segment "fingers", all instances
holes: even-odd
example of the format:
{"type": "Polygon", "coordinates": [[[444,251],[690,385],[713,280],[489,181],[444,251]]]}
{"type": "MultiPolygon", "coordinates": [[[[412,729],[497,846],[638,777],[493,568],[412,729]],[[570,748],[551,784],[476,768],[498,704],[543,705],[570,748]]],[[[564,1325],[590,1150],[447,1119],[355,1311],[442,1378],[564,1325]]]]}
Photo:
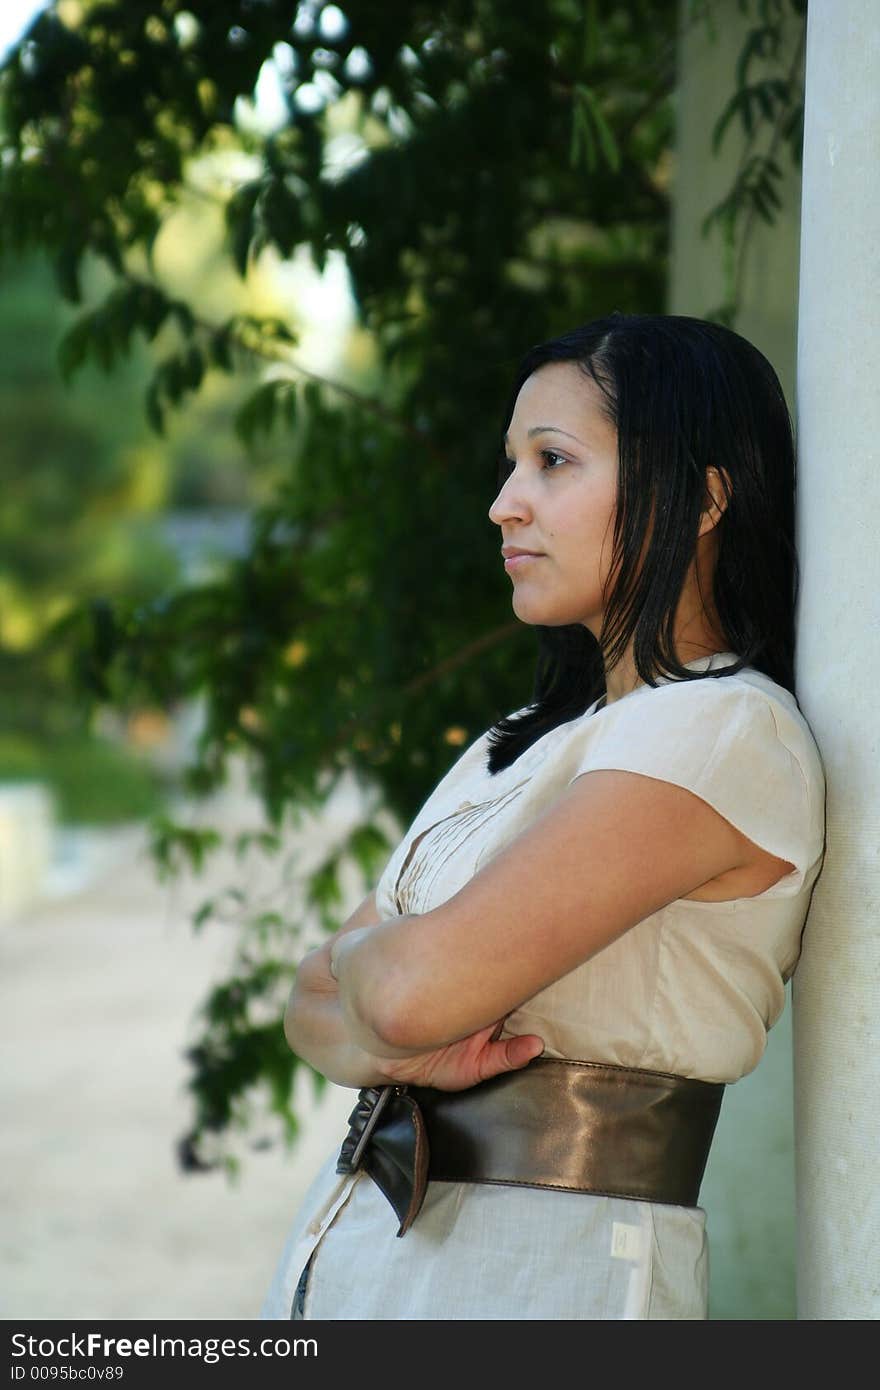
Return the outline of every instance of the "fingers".
{"type": "Polygon", "coordinates": [[[543,1039],[536,1035],[523,1035],[506,1040],[506,1046],[508,1057],[511,1067],[519,1067],[524,1066],[541,1054],[544,1049],[543,1039]]]}
{"type": "Polygon", "coordinates": [[[484,1069],[486,1077],[497,1075],[505,1071],[522,1068],[544,1051],[543,1039],[536,1035],[520,1035],[505,1040],[492,1046],[487,1058],[488,1064],[484,1069]]]}

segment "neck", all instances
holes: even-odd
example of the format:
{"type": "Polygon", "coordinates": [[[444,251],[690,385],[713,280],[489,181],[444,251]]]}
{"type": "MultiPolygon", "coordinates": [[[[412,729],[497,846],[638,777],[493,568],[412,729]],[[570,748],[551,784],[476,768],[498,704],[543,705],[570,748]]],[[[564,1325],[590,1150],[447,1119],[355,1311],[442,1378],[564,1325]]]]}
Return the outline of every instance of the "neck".
{"type": "MultiPolygon", "coordinates": [[[[606,695],[600,702],[599,707],[612,704],[643,684],[636,670],[632,654],[630,650],[624,658],[606,673],[606,695]]],[[[677,643],[674,649],[676,658],[681,665],[686,665],[702,657],[708,657],[717,652],[729,650],[729,645],[722,634],[707,635],[703,641],[686,641],[677,643]]]]}

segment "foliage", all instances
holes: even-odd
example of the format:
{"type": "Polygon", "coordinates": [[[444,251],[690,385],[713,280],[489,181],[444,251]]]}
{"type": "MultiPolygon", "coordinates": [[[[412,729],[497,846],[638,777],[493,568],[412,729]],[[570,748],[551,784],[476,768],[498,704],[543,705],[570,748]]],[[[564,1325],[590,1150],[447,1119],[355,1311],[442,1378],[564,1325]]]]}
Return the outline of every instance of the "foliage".
{"type": "Polygon", "coordinates": [[[0,287],[0,343],[4,364],[0,398],[4,427],[0,445],[0,706],[0,777],[41,775],[53,789],[61,818],[100,821],[145,815],[159,803],[155,780],[141,762],[89,734],[87,702],[71,691],[70,654],[59,642],[45,642],[47,632],[77,603],[108,590],[132,599],[153,597],[176,581],[177,567],[155,521],[164,483],[160,460],[143,447],[149,430],[138,422],[138,385],[129,373],[119,373],[110,392],[102,374],[86,374],[75,397],[64,390],[52,358],[52,341],[71,312],[59,303],[48,268],[32,255],[7,257],[0,287]]]}
{"type": "MultiPolygon", "coordinates": [[[[745,133],[734,183],[725,197],[708,212],[701,227],[704,237],[716,226],[721,230],[724,250],[725,296],[721,304],[706,315],[733,327],[740,303],[745,254],[756,216],[772,225],[782,204],[778,188],[784,175],[777,158],[780,146],[787,146],[791,163],[800,170],[802,160],[804,109],[804,72],[807,0],[759,0],[757,25],[747,32],[736,66],[735,87],[712,130],[712,148],[716,153],[737,116],[745,133]],[[797,39],[783,68],[782,63],[791,24],[797,39]],[[763,140],[767,149],[759,149],[763,140]]],[[[738,0],[740,11],[749,11],[748,0],[738,0]]]]}
{"type": "MultiPolygon", "coordinates": [[[[255,446],[275,432],[284,438],[288,461],[273,495],[254,511],[250,550],[214,582],[184,586],[147,602],[115,601],[78,612],[63,634],[79,650],[82,681],[99,702],[144,698],[163,705],[199,693],[207,715],[188,785],[200,793],[221,785],[230,752],[247,754],[274,830],[290,808],[319,810],[346,772],[406,822],[466,741],[531,696],[532,635],[509,616],[509,587],[498,563],[498,538],[489,520],[501,410],[515,363],[528,345],[610,309],[663,311],[667,271],[678,5],[666,0],[600,6],[596,0],[447,0],[349,1],[344,10],[309,0],[274,0],[62,0],[36,23],[3,74],[2,238],[9,247],[40,247],[53,261],[61,294],[78,303],[86,260],[97,256],[114,276],[111,293],[84,310],[61,346],[61,368],[70,376],[89,360],[109,370],[141,340],[158,348],[145,406],[156,430],[220,373],[235,381],[250,362],[270,364],[236,419],[241,438],[255,446]],[[370,361],[342,360],[331,378],[302,363],[289,325],[252,314],[209,315],[160,278],[156,251],[162,231],[189,188],[206,184],[224,206],[228,260],[247,278],[269,254],[285,258],[306,246],[317,268],[343,257],[370,361]],[[248,101],[273,58],[287,114],[263,131],[248,101]]],[[[197,1116],[184,1153],[196,1164],[206,1134],[250,1123],[248,1101],[262,1085],[270,1109],[292,1133],[291,1088],[297,1059],[284,1052],[279,1019],[299,930],[317,912],[326,927],[338,925],[341,871],[354,862],[369,885],[390,845],[371,817],[311,875],[318,901],[276,925],[284,940],[261,943],[245,908],[238,972],[206,1002],[203,1036],[191,1051],[197,1116]]],[[[752,56],[771,57],[785,25],[803,25],[804,4],[762,1],[717,139],[739,120],[754,139],[770,122],[774,142],[763,160],[752,150],[728,202],[714,211],[730,249],[755,214],[771,217],[780,141],[798,151],[798,74],[752,80],[752,56]]],[[[691,0],[687,23],[713,22],[714,6],[691,0]]],[[[173,862],[175,829],[164,824],[158,839],[173,862]]],[[[735,313],[735,281],[719,314],[735,313]]]]}
{"type": "MultiPolygon", "coordinates": [[[[139,403],[150,368],[148,351],[137,343],[128,362],[117,363],[111,382],[98,366],[85,365],[77,372],[75,391],[65,386],[53,356],[58,339],[70,331],[74,310],[60,299],[49,267],[34,253],[19,255],[9,249],[0,266],[0,348],[4,364],[0,392],[4,428],[0,448],[0,730],[16,757],[0,773],[9,776],[13,764],[39,769],[55,789],[61,814],[87,820],[138,816],[157,803],[154,782],[139,759],[117,752],[122,780],[105,775],[106,745],[92,735],[89,702],[72,689],[71,665],[76,656],[56,624],[75,621],[75,609],[91,602],[99,615],[107,610],[102,595],[144,604],[169,591],[183,578],[166,510],[208,505],[233,517],[247,495],[266,488],[271,461],[264,447],[242,481],[244,449],[233,430],[234,415],[253,385],[253,373],[243,374],[234,391],[202,390],[197,408],[177,417],[164,440],[155,440],[139,403]],[[71,786],[73,761],[84,770],[71,786]],[[90,782],[96,801],[89,805],[90,782]]],[[[92,263],[85,279],[93,294],[105,293],[108,276],[92,263]]]]}
{"type": "Polygon", "coordinates": [[[164,789],[158,776],[145,761],[113,743],[92,737],[64,738],[45,744],[6,734],[0,737],[0,781],[38,781],[51,787],[55,797],[58,818],[64,823],[97,825],[141,819],[157,813],[164,801],[164,789]]]}

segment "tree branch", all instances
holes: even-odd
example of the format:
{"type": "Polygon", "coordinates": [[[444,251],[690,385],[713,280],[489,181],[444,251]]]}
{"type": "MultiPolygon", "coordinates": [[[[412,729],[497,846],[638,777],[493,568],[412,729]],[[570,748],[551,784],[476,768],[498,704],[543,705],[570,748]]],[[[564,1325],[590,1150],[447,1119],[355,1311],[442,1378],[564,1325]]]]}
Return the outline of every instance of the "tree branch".
{"type": "MultiPolygon", "coordinates": [[[[517,620],[493,629],[470,642],[454,654],[444,659],[435,666],[405,684],[401,692],[406,698],[417,694],[435,683],[450,672],[467,663],[480,654],[508,639],[521,630],[522,624],[517,620]]],[[[386,701],[378,700],[368,707],[365,715],[349,721],[339,729],[326,750],[330,755],[341,745],[347,742],[362,724],[379,712],[386,701]]]]}
{"type": "MultiPolygon", "coordinates": [[[[734,283],[734,303],[739,304],[745,261],[745,254],[755,218],[755,206],[752,202],[747,209],[743,229],[742,238],[737,258],[737,265],[734,283]]],[[[789,89],[803,61],[806,38],[806,23],[804,19],[799,39],[786,79],[789,89]]],[[[788,108],[780,101],[766,156],[768,160],[772,159],[778,146],[781,136],[782,121],[788,114],[788,108]]],[[[740,172],[745,165],[741,161],[740,172]]],[[[754,141],[750,140],[747,151],[754,141]]]]}
{"type": "MultiPolygon", "coordinates": [[[[348,400],[364,411],[382,420],[398,432],[411,438],[439,464],[445,468],[449,465],[448,457],[436,448],[423,432],[379,401],[370,397],[339,381],[309,369],[299,362],[278,342],[272,347],[250,341],[241,333],[233,336],[237,346],[252,355],[266,361],[284,365],[297,375],[319,384],[348,400]]],[[[165,291],[162,286],[126,271],[123,279],[132,287],[165,291]]],[[[220,331],[220,326],[197,314],[193,314],[193,322],[205,335],[213,335],[220,331]]]]}

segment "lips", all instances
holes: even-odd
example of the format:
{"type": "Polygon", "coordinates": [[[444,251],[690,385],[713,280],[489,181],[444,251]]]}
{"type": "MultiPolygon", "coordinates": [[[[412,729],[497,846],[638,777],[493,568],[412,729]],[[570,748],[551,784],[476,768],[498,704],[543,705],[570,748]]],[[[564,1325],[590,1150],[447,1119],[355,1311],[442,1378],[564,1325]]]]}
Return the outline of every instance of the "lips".
{"type": "Polygon", "coordinates": [[[534,561],[545,556],[538,553],[521,551],[510,553],[504,560],[504,567],[509,573],[532,565],[534,561]]]}
{"type": "Polygon", "coordinates": [[[540,556],[542,553],[511,546],[504,546],[501,550],[501,554],[505,559],[515,558],[521,556],[540,556]]]}

